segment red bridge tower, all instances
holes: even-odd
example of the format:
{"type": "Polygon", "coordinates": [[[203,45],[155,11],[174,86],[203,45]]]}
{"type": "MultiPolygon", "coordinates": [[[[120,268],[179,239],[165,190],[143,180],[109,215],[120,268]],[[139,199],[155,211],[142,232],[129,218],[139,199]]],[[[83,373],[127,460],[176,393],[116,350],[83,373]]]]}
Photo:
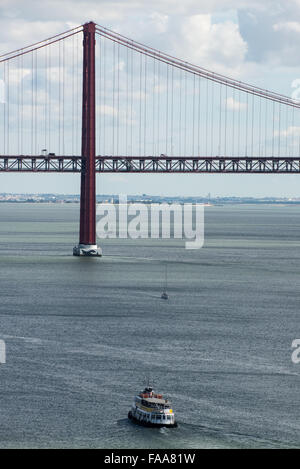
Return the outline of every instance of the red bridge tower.
{"type": "Polygon", "coordinates": [[[82,106],[82,157],[81,180],[80,211],[80,235],[79,244],[73,248],[73,254],[77,256],[102,256],[101,249],[97,247],[96,240],[96,199],[95,146],[95,84],[95,23],[89,22],[84,25],[83,32],[83,83],[82,106]]]}

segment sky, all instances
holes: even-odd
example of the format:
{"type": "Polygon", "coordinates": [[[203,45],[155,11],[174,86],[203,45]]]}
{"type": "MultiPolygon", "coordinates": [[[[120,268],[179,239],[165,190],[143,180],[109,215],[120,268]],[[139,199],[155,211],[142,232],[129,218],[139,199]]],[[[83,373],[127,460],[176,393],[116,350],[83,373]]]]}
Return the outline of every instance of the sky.
{"type": "MultiPolygon", "coordinates": [[[[135,0],[131,1],[75,0],[0,0],[0,35],[1,53],[35,42],[90,20],[148,45],[206,68],[252,84],[290,96],[298,91],[300,81],[300,0],[259,1],[253,0],[188,0],[181,2],[170,0],[135,0]]],[[[290,175],[123,175],[97,175],[97,193],[189,195],[201,196],[209,193],[213,196],[274,196],[291,197],[300,196],[299,176],[290,175]]],[[[0,174],[0,192],[27,192],[80,193],[80,175],[54,174],[44,175],[0,174]]]]}

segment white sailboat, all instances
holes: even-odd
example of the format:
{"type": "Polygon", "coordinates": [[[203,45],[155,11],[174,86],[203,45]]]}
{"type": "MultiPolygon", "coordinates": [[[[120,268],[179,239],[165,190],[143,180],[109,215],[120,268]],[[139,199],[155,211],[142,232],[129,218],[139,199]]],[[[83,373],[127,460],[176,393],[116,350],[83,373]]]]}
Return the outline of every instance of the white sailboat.
{"type": "Polygon", "coordinates": [[[161,299],[166,300],[170,299],[169,298],[167,291],[167,263],[165,266],[165,282],[164,289],[161,296],[161,299]]]}

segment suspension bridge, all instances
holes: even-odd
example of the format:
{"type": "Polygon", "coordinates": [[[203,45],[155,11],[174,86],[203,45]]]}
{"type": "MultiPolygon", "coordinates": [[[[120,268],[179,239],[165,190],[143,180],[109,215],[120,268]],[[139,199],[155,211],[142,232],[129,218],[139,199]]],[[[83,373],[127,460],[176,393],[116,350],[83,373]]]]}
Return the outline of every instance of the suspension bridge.
{"type": "Polygon", "coordinates": [[[96,243],[96,173],[274,173],[285,174],[300,173],[300,102],[283,95],[227,77],[161,52],[94,23],[90,22],[31,45],[0,55],[0,73],[2,88],[0,115],[0,173],[26,172],[81,173],[80,220],[79,244],[73,250],[74,255],[100,255],[96,243]]]}

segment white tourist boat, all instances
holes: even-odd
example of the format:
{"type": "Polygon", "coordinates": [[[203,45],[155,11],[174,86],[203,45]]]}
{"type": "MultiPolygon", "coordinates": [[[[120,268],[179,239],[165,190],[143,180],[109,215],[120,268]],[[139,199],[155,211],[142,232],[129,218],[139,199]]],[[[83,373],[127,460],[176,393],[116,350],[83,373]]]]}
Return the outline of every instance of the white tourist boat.
{"type": "Polygon", "coordinates": [[[141,425],[149,427],[177,427],[177,423],[175,417],[172,407],[171,402],[160,394],[153,392],[152,387],[148,386],[142,392],[135,396],[132,407],[128,414],[128,418],[135,423],[141,425]]]}

